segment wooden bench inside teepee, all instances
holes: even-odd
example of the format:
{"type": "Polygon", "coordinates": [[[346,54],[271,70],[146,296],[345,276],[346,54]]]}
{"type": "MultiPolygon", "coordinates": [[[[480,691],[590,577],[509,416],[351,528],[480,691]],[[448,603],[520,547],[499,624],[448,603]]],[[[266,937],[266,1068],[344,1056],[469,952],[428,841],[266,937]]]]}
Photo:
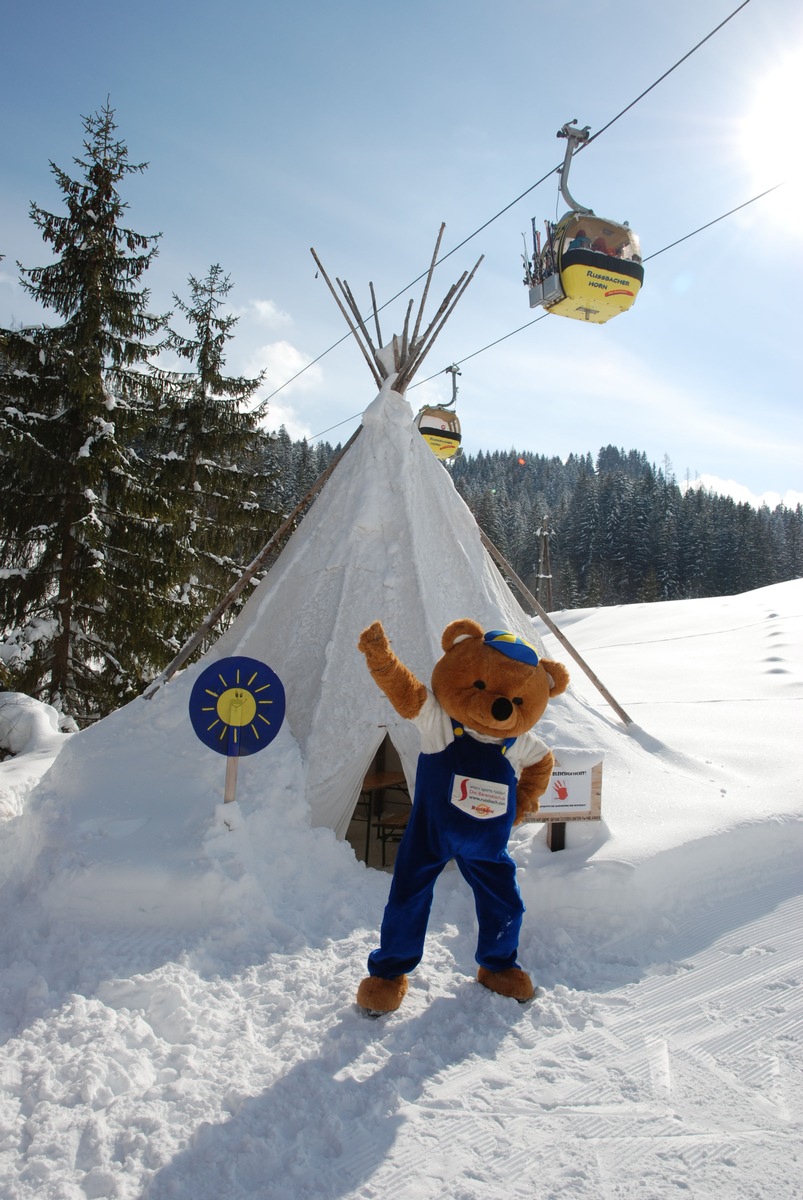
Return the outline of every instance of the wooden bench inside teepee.
{"type": "Polygon", "coordinates": [[[404,833],[411,811],[411,801],[406,780],[398,754],[390,738],[386,735],[365,775],[347,833],[347,839],[359,857],[370,866],[385,868],[392,866],[395,859],[395,848],[404,833]]]}

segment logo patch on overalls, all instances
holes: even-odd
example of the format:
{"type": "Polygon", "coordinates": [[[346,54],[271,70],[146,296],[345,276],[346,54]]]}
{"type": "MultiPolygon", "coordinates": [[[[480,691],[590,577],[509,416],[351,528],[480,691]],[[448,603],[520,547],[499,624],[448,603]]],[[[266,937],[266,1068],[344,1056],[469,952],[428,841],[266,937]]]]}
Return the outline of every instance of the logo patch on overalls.
{"type": "Polygon", "coordinates": [[[507,812],[509,791],[507,784],[472,778],[461,775],[453,775],[450,801],[455,807],[473,817],[481,820],[501,816],[507,812]]]}

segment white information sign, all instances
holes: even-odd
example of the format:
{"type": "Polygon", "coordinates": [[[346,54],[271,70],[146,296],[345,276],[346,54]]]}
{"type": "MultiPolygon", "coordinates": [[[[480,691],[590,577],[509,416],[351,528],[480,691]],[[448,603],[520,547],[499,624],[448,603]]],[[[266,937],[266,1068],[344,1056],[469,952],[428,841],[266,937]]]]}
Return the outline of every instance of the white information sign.
{"type": "Polygon", "coordinates": [[[591,788],[591,769],[583,770],[567,770],[556,768],[553,773],[549,788],[539,800],[539,813],[545,816],[560,814],[564,820],[566,815],[590,816],[592,799],[591,788]]]}
{"type": "Polygon", "coordinates": [[[546,791],[540,799],[538,813],[534,816],[535,821],[560,822],[576,820],[599,820],[601,813],[602,754],[598,751],[584,751],[573,748],[563,749],[554,748],[555,764],[551,779],[546,791]]]}

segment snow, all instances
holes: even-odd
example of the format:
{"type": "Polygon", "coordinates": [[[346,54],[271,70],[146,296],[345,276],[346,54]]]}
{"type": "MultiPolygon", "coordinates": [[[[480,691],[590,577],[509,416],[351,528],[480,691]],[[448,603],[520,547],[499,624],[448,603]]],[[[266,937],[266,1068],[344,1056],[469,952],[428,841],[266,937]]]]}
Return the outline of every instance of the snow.
{"type": "Polygon", "coordinates": [[[51,765],[62,744],[65,730],[76,727],[52,707],[20,693],[2,692],[0,696],[0,755],[13,755],[11,761],[5,763],[0,774],[0,821],[22,812],[26,797],[51,765]]]}
{"type": "MultiPolygon", "coordinates": [[[[534,623],[549,656],[569,663],[573,683],[537,728],[551,746],[603,753],[602,821],[569,823],[565,851],[550,853],[540,823],[514,830],[511,844],[527,908],[519,957],[540,987],[525,1007],[488,992],[474,982],[474,902],[456,869],[439,879],[425,955],[399,1013],[373,1021],[355,1008],[354,993],[376,939],[390,876],[367,867],[317,818],[304,794],[308,763],[288,720],[271,746],[239,763],[237,803],[222,806],[225,761],[193,738],[186,703],[202,663],[82,733],[60,734],[50,713],[11,699],[17,754],[0,765],[0,795],[14,797],[0,831],[3,922],[0,934],[0,1172],[3,1200],[221,1200],[402,1200],[570,1197],[574,1200],[701,1198],[747,1200],[800,1198],[803,1055],[801,852],[803,846],[803,579],[734,597],[558,613],[558,623],[635,724],[626,728],[552,634],[534,623]]],[[[362,657],[338,644],[336,662],[346,687],[365,677],[362,657]]],[[[387,576],[391,634],[405,645],[409,622],[387,576]]],[[[405,542],[385,504],[383,535],[389,548],[405,542]]],[[[321,620],[326,654],[333,661],[332,623],[321,620]]],[[[381,499],[366,479],[363,512],[381,499]]]]}

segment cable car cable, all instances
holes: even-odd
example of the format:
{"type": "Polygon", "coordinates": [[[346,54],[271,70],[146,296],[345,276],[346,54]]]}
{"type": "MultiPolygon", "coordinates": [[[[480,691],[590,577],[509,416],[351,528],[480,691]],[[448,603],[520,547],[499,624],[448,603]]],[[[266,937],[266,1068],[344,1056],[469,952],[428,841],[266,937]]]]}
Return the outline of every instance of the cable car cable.
{"type": "MultiPolygon", "coordinates": [[[[645,257],[646,262],[689,239],[773,192],[784,185],[782,181],[730,210],[662,248],[645,257]]],[[[459,365],[495,346],[550,315],[546,312],[538,317],[461,359],[456,360],[455,365],[459,365]]],[[[443,370],[412,385],[409,390],[422,385],[442,374],[443,370]]]]}
{"type": "MultiPolygon", "coordinates": [[[[766,196],[784,185],[785,181],[781,181],[745,202],[733,208],[648,256],[643,261],[648,261],[671,249],[766,196]]],[[[458,366],[464,363],[546,318],[550,314],[546,312],[532,320],[500,337],[483,347],[456,361],[452,366],[458,366]]],[[[310,437],[310,442],[315,440],[351,421],[360,417],[362,413],[357,413],[310,437]]],[[[447,367],[412,385],[408,390],[412,390],[434,379],[452,368],[447,367]]]]}
{"type": "Polygon", "coordinates": [[[701,232],[776,190],[783,185],[785,181],[781,181],[758,195],[699,227],[690,233],[645,257],[644,262],[648,261],[701,232]]]}
{"type": "Polygon", "coordinates": [[[593,142],[606,131],[650,92],[662,82],[678,67],[717,33],[751,1],[744,0],[739,6],[714,29],[692,48],[688,52],[605,125],[589,138],[578,148],[578,152],[584,149],[593,142]]]}
{"type": "MultiPolygon", "coordinates": [[[[582,149],[600,136],[717,33],[751,1],[744,0],[739,6],[714,29],[693,47],[618,114],[586,141],[582,149]]],[[[435,265],[439,265],[487,228],[519,202],[561,169],[562,165],[558,164],[527,189],[438,259],[435,265]]],[[[265,404],[297,379],[307,370],[349,338],[350,334],[345,334],[272,392],[265,399],[265,404]]],[[[378,311],[382,311],[422,279],[428,273],[424,271],[379,307],[378,311]]]]}

